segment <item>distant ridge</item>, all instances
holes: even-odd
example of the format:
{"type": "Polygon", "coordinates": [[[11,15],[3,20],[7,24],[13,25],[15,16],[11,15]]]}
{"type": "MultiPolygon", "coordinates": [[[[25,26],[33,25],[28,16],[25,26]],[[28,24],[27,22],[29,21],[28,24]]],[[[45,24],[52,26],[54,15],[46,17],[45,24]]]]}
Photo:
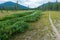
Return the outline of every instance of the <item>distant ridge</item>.
{"type": "Polygon", "coordinates": [[[55,3],[57,2],[48,2],[50,3],[46,3],[38,7],[37,9],[46,10],[60,10],[60,2],[55,3]]]}
{"type": "MultiPolygon", "coordinates": [[[[4,10],[7,6],[9,10],[10,9],[14,9],[14,6],[17,4],[15,3],[10,1],[8,2],[7,2],[0,4],[0,9],[3,7],[4,10]]],[[[18,9],[30,9],[28,7],[18,4],[18,9]]]]}

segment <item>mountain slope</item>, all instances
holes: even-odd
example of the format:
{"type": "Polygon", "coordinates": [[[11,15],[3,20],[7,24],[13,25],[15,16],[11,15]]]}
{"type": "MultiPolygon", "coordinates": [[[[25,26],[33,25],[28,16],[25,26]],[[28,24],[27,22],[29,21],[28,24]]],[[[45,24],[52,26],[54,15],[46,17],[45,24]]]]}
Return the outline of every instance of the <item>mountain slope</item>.
{"type": "Polygon", "coordinates": [[[60,10],[60,3],[53,2],[49,2],[49,3],[44,4],[38,7],[37,9],[46,10],[60,10]]]}
{"type": "MultiPolygon", "coordinates": [[[[16,4],[16,3],[12,2],[8,1],[10,2],[7,2],[0,4],[0,10],[2,8],[3,9],[7,9],[5,8],[10,9],[15,9],[16,7],[15,8],[16,4]]],[[[18,6],[17,5],[18,8],[16,9],[27,9],[29,8],[22,5],[18,4],[17,3],[18,6]]]]}

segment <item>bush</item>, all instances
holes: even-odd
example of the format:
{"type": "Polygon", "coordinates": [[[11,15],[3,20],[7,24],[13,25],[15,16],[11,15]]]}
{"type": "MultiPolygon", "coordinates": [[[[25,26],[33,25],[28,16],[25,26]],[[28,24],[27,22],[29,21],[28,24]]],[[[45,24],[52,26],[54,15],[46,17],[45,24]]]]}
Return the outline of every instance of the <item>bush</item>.
{"type": "Polygon", "coordinates": [[[27,22],[32,22],[36,21],[40,18],[40,14],[41,15],[39,11],[35,12],[33,14],[25,16],[24,18],[26,19],[23,19],[27,22]]]}
{"type": "Polygon", "coordinates": [[[0,19],[0,21],[9,20],[10,19],[22,17],[28,15],[29,15],[34,12],[25,12],[23,13],[17,13],[9,15],[6,16],[0,19]]]}
{"type": "Polygon", "coordinates": [[[6,27],[2,28],[4,27],[0,28],[0,39],[2,40],[6,40],[11,36],[17,32],[21,32],[19,33],[26,32],[24,31],[28,28],[28,24],[26,22],[22,21],[17,21],[17,22],[10,26],[6,27]]]}
{"type": "Polygon", "coordinates": [[[27,22],[33,22],[39,19],[40,18],[40,14],[38,10],[37,12],[34,13],[23,17],[16,18],[4,21],[1,21],[0,24],[0,29],[2,27],[11,25],[18,21],[22,21],[20,20],[27,22]]]}
{"type": "MultiPolygon", "coordinates": [[[[17,17],[15,18],[3,21],[0,21],[0,39],[2,40],[6,40],[7,39],[15,33],[21,32],[19,33],[24,32],[25,32],[26,29],[28,29],[28,24],[25,22],[34,22],[39,19],[41,14],[39,13],[41,12],[37,11],[33,13],[32,14],[21,17],[17,17]]],[[[25,15],[25,14],[24,13],[24,15],[25,15]]]]}

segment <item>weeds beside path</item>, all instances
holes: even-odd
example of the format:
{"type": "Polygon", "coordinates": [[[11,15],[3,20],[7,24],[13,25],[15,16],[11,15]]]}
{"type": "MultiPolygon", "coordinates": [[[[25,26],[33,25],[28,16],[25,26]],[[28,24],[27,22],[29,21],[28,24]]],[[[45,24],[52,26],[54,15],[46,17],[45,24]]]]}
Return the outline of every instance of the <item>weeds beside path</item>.
{"type": "Polygon", "coordinates": [[[51,26],[53,30],[56,34],[56,40],[60,40],[60,35],[58,31],[51,18],[50,12],[49,14],[49,19],[51,26]]]}
{"type": "MultiPolygon", "coordinates": [[[[16,35],[12,40],[55,40],[55,33],[52,28],[54,28],[50,26],[52,25],[52,23],[49,22],[49,18],[50,20],[51,22],[51,20],[48,14],[49,12],[47,10],[46,12],[42,12],[42,16],[41,17],[37,22],[29,23],[30,27],[31,28],[33,28],[27,31],[27,32],[20,35],[16,35]],[[50,25],[50,24],[51,24],[51,25],[50,25]]],[[[55,27],[54,30],[56,30],[55,27]]],[[[55,25],[53,25],[53,26],[54,26],[55,25]]]]}

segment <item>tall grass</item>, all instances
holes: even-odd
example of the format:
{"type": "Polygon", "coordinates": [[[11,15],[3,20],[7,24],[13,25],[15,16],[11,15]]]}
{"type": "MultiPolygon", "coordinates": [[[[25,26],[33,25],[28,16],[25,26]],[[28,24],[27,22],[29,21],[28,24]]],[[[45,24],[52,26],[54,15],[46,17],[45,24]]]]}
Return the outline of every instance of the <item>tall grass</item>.
{"type": "Polygon", "coordinates": [[[33,12],[30,12],[30,13],[28,12],[29,13],[17,14],[17,15],[15,14],[5,17],[6,18],[6,20],[0,21],[0,38],[1,38],[1,40],[6,40],[8,38],[13,35],[11,35],[17,32],[18,33],[18,32],[25,32],[25,29],[28,29],[28,22],[34,22],[37,21],[40,18],[40,16],[41,15],[39,11],[37,11],[33,13],[33,12]],[[22,15],[21,17],[20,15],[22,15]],[[10,17],[10,18],[9,17],[10,17]],[[8,18],[9,18],[9,19],[8,18]]]}
{"type": "Polygon", "coordinates": [[[8,15],[4,16],[6,17],[0,18],[0,21],[9,20],[10,19],[22,17],[27,15],[31,15],[29,14],[34,13],[32,12],[34,11],[30,12],[18,13],[8,15]]]}
{"type": "Polygon", "coordinates": [[[5,27],[1,27],[0,30],[0,39],[2,40],[6,40],[11,36],[14,34],[20,32],[18,33],[24,32],[26,32],[24,31],[28,28],[28,24],[26,22],[22,21],[18,21],[12,25],[6,27],[5,25],[5,27]]]}

